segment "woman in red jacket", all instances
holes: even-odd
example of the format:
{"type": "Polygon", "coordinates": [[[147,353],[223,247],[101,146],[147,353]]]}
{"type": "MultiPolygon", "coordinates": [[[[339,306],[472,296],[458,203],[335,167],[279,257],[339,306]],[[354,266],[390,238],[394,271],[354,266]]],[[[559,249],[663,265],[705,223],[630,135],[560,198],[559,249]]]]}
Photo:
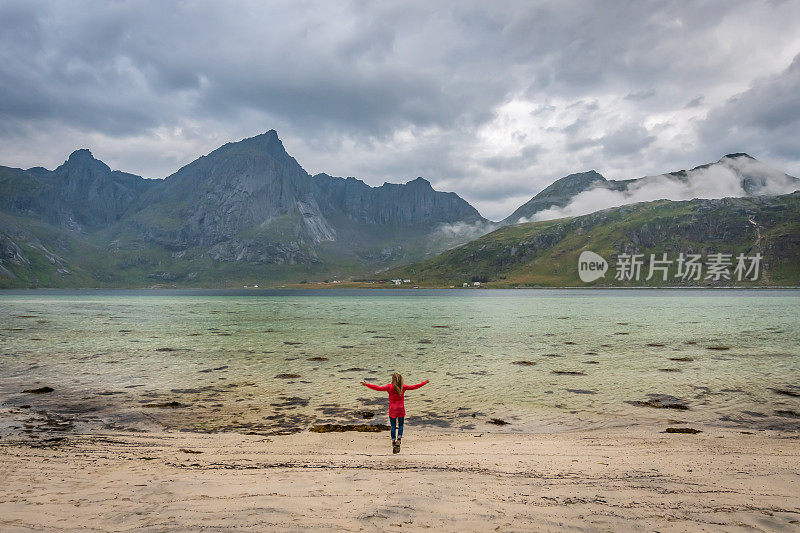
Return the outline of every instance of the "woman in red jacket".
{"type": "Polygon", "coordinates": [[[393,445],[393,453],[399,453],[403,429],[405,413],[404,402],[404,392],[407,390],[419,389],[430,381],[426,379],[422,382],[415,385],[405,385],[402,375],[398,373],[394,373],[390,384],[379,386],[362,381],[360,383],[365,386],[374,390],[381,391],[388,391],[390,404],[389,407],[389,416],[391,428],[390,434],[393,445]],[[396,427],[398,432],[395,438],[396,427]]]}

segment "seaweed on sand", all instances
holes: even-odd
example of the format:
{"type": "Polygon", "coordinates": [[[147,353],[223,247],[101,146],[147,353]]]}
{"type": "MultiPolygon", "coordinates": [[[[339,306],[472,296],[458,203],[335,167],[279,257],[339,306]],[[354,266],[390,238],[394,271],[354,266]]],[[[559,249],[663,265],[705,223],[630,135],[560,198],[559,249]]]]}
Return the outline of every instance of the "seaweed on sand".
{"type": "Polygon", "coordinates": [[[143,407],[148,408],[178,408],[186,406],[176,401],[169,401],[171,402],[157,403],[152,403],[144,404],[143,407]]]}
{"type": "Polygon", "coordinates": [[[309,431],[317,433],[342,432],[352,431],[361,432],[381,432],[389,430],[388,426],[380,424],[373,425],[365,424],[322,424],[310,428],[309,431]]]}
{"type": "Polygon", "coordinates": [[[36,394],[42,394],[54,392],[53,388],[48,386],[44,386],[46,387],[42,387],[33,389],[22,390],[23,393],[36,394]]]}

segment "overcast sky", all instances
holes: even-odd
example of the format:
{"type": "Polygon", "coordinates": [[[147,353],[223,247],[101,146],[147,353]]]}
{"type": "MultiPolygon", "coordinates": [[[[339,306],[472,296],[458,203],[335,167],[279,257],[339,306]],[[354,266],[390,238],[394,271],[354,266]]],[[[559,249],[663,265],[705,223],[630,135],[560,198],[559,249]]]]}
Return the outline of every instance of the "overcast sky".
{"type": "Polygon", "coordinates": [[[288,150],[308,172],[356,177],[372,185],[427,177],[437,189],[457,192],[490,218],[501,219],[559,176],[594,168],[610,179],[622,179],[692,167],[740,150],[798,177],[800,169],[800,1],[600,1],[310,2],[138,2],[0,1],[0,165],[57,167],[75,148],[86,147],[113,168],[160,178],[224,143],[276,129],[288,150]]]}

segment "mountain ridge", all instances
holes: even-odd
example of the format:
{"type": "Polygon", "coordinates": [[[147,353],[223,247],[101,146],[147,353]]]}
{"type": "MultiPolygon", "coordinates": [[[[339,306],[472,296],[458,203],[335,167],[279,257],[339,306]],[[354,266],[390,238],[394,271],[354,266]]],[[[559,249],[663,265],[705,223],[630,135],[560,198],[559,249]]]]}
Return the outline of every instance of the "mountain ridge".
{"type": "MultiPolygon", "coordinates": [[[[322,172],[312,176],[286,150],[275,130],[223,145],[185,165],[164,179],[149,179],[112,169],[86,149],[76,150],[56,169],[0,167],[0,286],[145,286],[163,283],[179,285],[228,286],[246,283],[275,284],[294,280],[374,276],[391,269],[435,256],[513,222],[514,214],[498,224],[488,220],[456,193],[436,191],[425,177],[373,187],[354,177],[340,178],[322,172]]],[[[533,218],[549,213],[549,218],[576,216],[581,208],[602,210],[588,201],[597,190],[624,205],[661,192],[664,183],[678,188],[678,194],[719,194],[729,189],[707,191],[704,183],[716,186],[717,179],[737,195],[757,197],[762,193],[797,185],[798,180],[763,164],[746,154],[740,152],[692,169],[630,180],[608,180],[596,171],[571,174],[552,183],[518,209],[516,222],[525,221],[525,208],[533,218]]]]}
{"type": "Polygon", "coordinates": [[[25,265],[34,265],[30,258],[21,259],[27,247],[67,278],[88,265],[69,250],[89,246],[96,257],[85,276],[107,283],[143,283],[150,279],[188,282],[217,280],[222,276],[238,279],[237,269],[257,278],[257,271],[276,279],[328,272],[343,276],[353,272],[361,273],[420,258],[466,241],[466,236],[451,232],[440,234],[438,227],[486,221],[476,210],[456,194],[436,191],[424,177],[374,188],[359,180],[309,175],[286,150],[274,129],[259,135],[223,145],[184,166],[162,180],[150,180],[111,169],[85,149],[76,150],[53,172],[40,167],[29,170],[0,167],[0,211],[7,211],[0,228],[5,244],[0,250],[0,266],[4,250],[17,272],[11,279],[24,278],[37,285],[35,272],[19,276],[25,265]],[[58,254],[59,262],[49,261],[58,254]]]}
{"type": "Polygon", "coordinates": [[[724,155],[720,160],[688,169],[624,180],[609,180],[594,170],[569,175],[557,180],[534,196],[501,222],[503,225],[586,214],[608,207],[658,199],[687,200],[694,198],[713,198],[755,196],[766,194],[786,194],[800,188],[800,180],[759,161],[748,154],[742,152],[724,155]],[[714,174],[714,180],[703,180],[709,174],[714,174]]]}

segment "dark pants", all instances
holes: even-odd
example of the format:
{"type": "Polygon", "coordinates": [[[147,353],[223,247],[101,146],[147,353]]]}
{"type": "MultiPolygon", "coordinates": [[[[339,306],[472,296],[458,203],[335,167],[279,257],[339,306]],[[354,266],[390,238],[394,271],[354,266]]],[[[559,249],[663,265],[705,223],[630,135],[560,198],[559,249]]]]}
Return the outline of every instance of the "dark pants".
{"type": "Polygon", "coordinates": [[[397,430],[397,438],[401,438],[403,434],[404,421],[404,417],[400,417],[394,418],[390,417],[390,422],[391,430],[390,434],[393,441],[396,440],[396,428],[397,430]]]}

